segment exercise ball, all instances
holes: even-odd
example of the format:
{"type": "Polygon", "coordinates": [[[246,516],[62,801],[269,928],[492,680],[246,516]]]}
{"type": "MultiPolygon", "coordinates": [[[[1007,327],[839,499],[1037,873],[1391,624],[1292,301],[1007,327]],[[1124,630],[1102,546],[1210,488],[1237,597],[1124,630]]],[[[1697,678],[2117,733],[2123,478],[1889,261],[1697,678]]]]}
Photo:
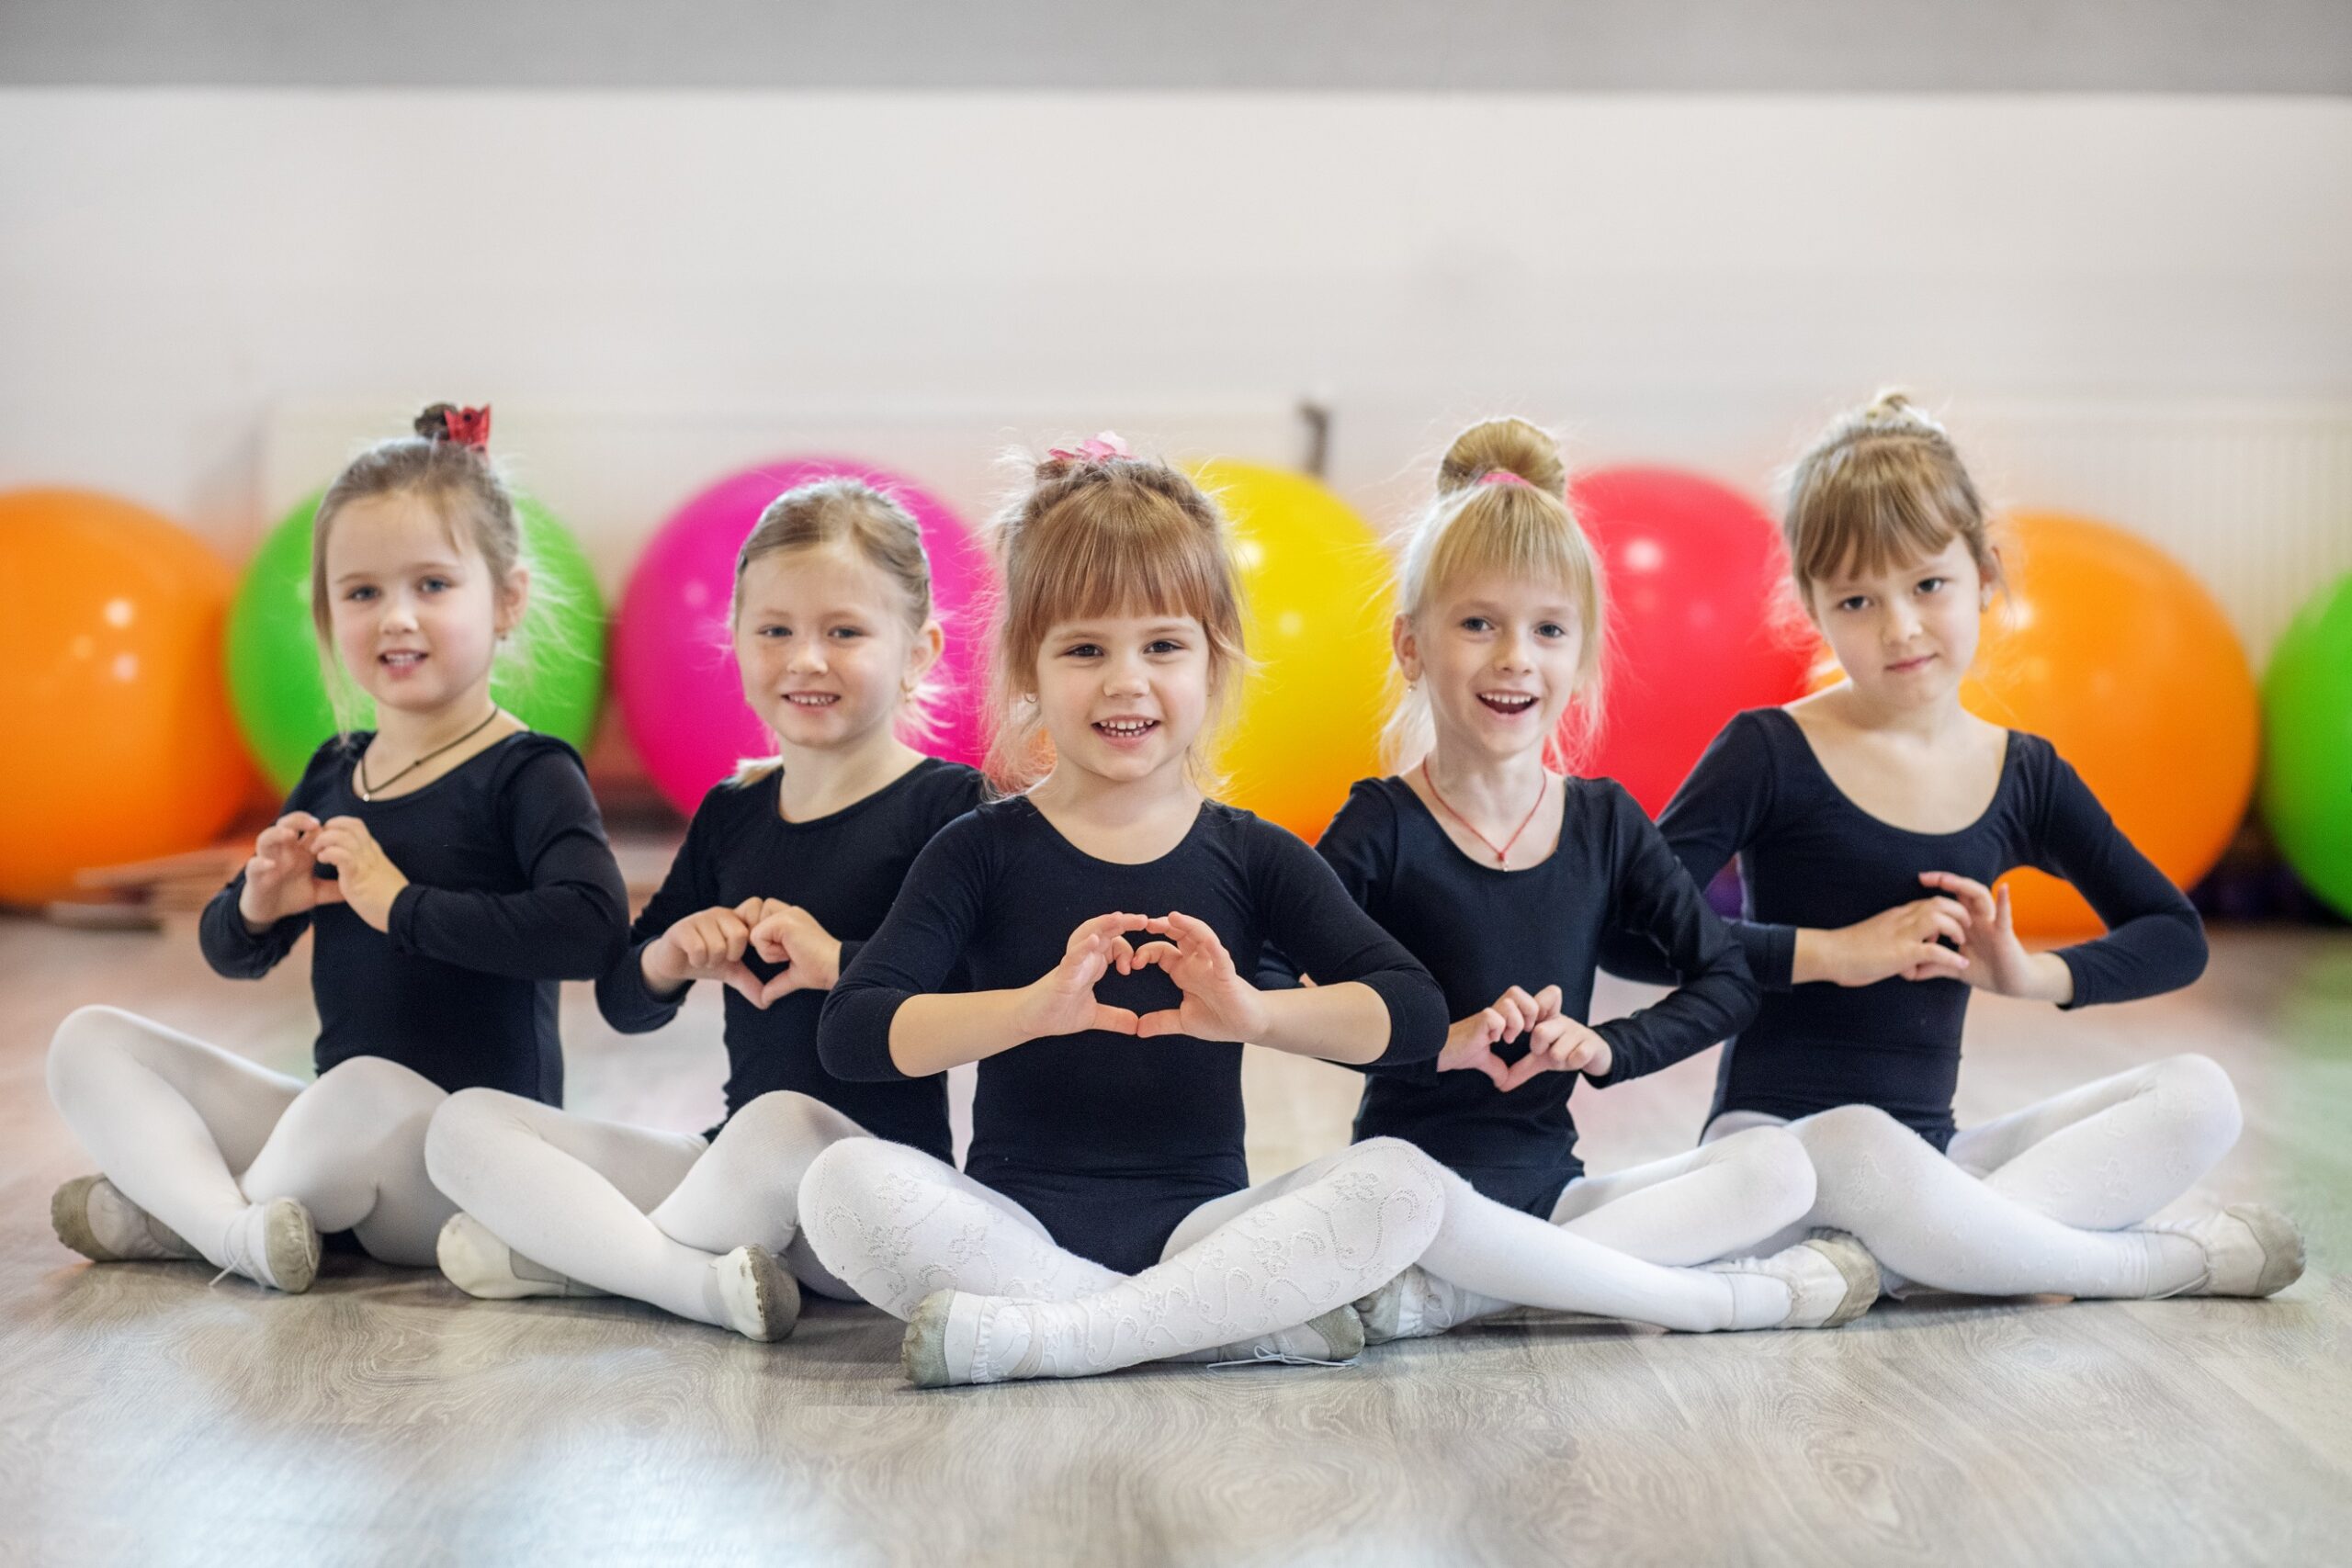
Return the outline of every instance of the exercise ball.
{"type": "MultiPolygon", "coordinates": [[[[1968,708],[1993,722],[2044,736],[2075,768],[2126,836],[2177,885],[2186,888],[2210,870],[2244,818],[2255,781],[2259,728],[2256,688],[2245,653],[2218,604],[2189,572],[2147,540],[2104,523],[2057,513],[2026,512],[2009,518],[2010,602],[1987,615],[1976,667],[1962,695],[1968,708]]],[[[2025,934],[2057,939],[2095,934],[2102,924],[2078,893],[2052,876],[2021,869],[2010,877],[2017,925],[2025,934]]]]}
{"type": "Polygon", "coordinates": [[[1355,780],[1380,773],[1379,735],[1385,715],[1387,671],[1393,660],[1388,630],[1389,563],[1371,526],[1330,491],[1306,475],[1217,459],[1194,467],[1195,479],[1218,501],[1234,525],[1236,557],[1245,597],[1247,647],[1254,665],[1238,694],[1234,723],[1218,750],[1217,767],[1227,782],[1226,798],[1313,841],[1331,820],[1355,780]]]}
{"type": "Polygon", "coordinates": [[[1785,635],[1775,619],[1788,570],[1776,525],[1752,500],[1704,476],[1657,467],[1613,467],[1577,476],[1568,490],[1571,508],[1602,556],[1608,588],[1611,649],[1607,698],[1597,746],[1581,765],[1585,773],[1616,779],[1654,818],[1664,807],[1714,735],[1743,708],[1781,705],[1803,694],[1813,649],[1809,638],[1785,635]]]}
{"type": "Polygon", "coordinates": [[[0,610],[13,644],[0,682],[0,901],[32,904],[69,893],[76,870],[190,851],[212,842],[232,821],[253,784],[223,686],[218,649],[232,581],[229,569],[198,539],[145,508],[104,495],[62,489],[0,493],[0,610]]]}
{"type": "Polygon", "coordinates": [[[2307,601],[2278,644],[2263,680],[2264,752],[2261,792],[2263,812],[2282,854],[2310,889],[2339,912],[2352,917],[2352,574],[2347,574],[2307,601]]]}
{"type": "Polygon", "coordinates": [[[615,637],[614,668],[620,711],[631,740],[658,791],[683,813],[691,814],[707,791],[744,758],[773,753],[776,742],[744,703],[729,624],[736,555],[768,503],[788,490],[828,478],[854,478],[895,497],[919,523],[932,571],[933,608],[946,634],[945,649],[933,682],[944,689],[933,710],[938,722],[929,739],[910,739],[935,756],[978,765],[987,747],[982,722],[987,558],[966,525],[939,499],[901,476],[854,460],[807,457],[762,464],[721,479],[685,502],[661,525],[630,573],[615,637]]]}
{"type": "MultiPolygon", "coordinates": [[[[272,529],[247,567],[230,615],[226,649],[228,678],[237,720],[251,750],[282,795],[299,780],[315,750],[337,729],[322,673],[311,606],[311,528],[321,492],[300,502],[272,529]]],[[[568,529],[540,504],[526,497],[515,498],[531,584],[522,627],[493,670],[491,691],[499,704],[531,727],[585,750],[593,735],[603,689],[605,607],[587,559],[568,529]]],[[[373,705],[362,695],[351,721],[360,728],[373,726],[373,705]]]]}

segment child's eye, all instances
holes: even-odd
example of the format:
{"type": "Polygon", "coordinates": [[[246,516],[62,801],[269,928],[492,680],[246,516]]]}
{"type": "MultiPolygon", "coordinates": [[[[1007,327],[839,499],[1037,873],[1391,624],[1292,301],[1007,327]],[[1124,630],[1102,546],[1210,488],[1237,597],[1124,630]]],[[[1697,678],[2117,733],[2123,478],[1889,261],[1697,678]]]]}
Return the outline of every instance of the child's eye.
{"type": "Polygon", "coordinates": [[[447,590],[452,586],[448,579],[438,577],[430,577],[422,581],[420,586],[427,593],[436,593],[447,590]]]}
{"type": "Polygon", "coordinates": [[[1099,645],[1089,643],[1080,643],[1066,649],[1063,657],[1080,659],[1098,658],[1102,656],[1102,650],[1099,645]]]}
{"type": "Polygon", "coordinates": [[[1536,628],[1539,636],[1552,639],[1565,638],[1568,634],[1567,628],[1556,622],[1544,622],[1536,628]]]}
{"type": "Polygon", "coordinates": [[[864,637],[867,634],[862,627],[853,626],[838,626],[831,629],[831,636],[838,639],[846,640],[864,637]]]}
{"type": "Polygon", "coordinates": [[[1941,591],[1948,583],[1949,580],[1942,577],[1930,577],[1922,580],[1917,585],[1918,591],[1924,593],[1934,593],[1941,591]]]}
{"type": "Polygon", "coordinates": [[[1483,633],[1492,629],[1492,623],[1483,616],[1465,616],[1460,623],[1461,629],[1474,633],[1483,633]]]}
{"type": "Polygon", "coordinates": [[[763,638],[771,639],[787,637],[793,635],[789,626],[772,624],[758,626],[755,635],[763,638]]]}
{"type": "Polygon", "coordinates": [[[345,597],[349,602],[363,602],[376,596],[377,590],[371,586],[359,586],[347,591],[345,597]]]}
{"type": "Polygon", "coordinates": [[[1867,604],[1867,595],[1852,595],[1837,602],[1835,608],[1843,611],[1858,611],[1867,604]]]}
{"type": "Polygon", "coordinates": [[[1146,652],[1153,654],[1181,653],[1185,646],[1179,640],[1171,638],[1159,638],[1153,640],[1147,648],[1146,652]]]}

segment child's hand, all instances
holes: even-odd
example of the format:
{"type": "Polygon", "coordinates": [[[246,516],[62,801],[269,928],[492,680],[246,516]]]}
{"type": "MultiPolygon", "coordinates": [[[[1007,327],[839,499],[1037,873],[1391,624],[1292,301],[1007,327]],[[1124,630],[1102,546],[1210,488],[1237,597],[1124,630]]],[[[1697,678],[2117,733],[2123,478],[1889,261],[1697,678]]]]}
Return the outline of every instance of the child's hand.
{"type": "Polygon", "coordinates": [[[751,946],[763,961],[783,966],[762,988],[760,1003],[763,1007],[784,996],[799,989],[829,990],[839,977],[841,945],[807,909],[775,899],[762,900],[760,915],[748,932],[751,946]]]}
{"type": "Polygon", "coordinates": [[[1577,1020],[1556,1012],[1535,1025],[1531,1032],[1529,1054],[1511,1067],[1507,1079],[1499,1081],[1499,1088],[1512,1089],[1540,1074],[1551,1072],[1578,1072],[1593,1077],[1606,1077],[1613,1064],[1613,1053],[1607,1040],[1577,1020]]]}
{"type": "Polygon", "coordinates": [[[1075,928],[1059,964],[1024,989],[1015,1020],[1022,1037],[1033,1039],[1098,1030],[1125,1034],[1137,1033],[1137,1017],[1131,1010],[1108,1006],[1094,999],[1094,987],[1113,966],[1124,974],[1133,972],[1137,958],[1125,933],[1145,930],[1152,923],[1141,915],[1113,913],[1092,919],[1075,928]]]}
{"type": "Polygon", "coordinates": [[[340,898],[374,930],[387,931],[392,903],[409,882],[380,848],[363,820],[345,815],[328,819],[311,839],[311,850],[318,863],[334,867],[340,898]]]}
{"type": "Polygon", "coordinates": [[[1473,1069],[1486,1073],[1499,1089],[1513,1089],[1516,1064],[1506,1063],[1493,1054],[1493,1044],[1515,1040],[1557,1012],[1561,990],[1555,984],[1532,996],[1514,985],[1492,1005],[1453,1024],[1436,1065],[1440,1071],[1473,1069]]]}
{"type": "Polygon", "coordinates": [[[1827,973],[1822,976],[1842,987],[1858,987],[1897,976],[1909,980],[1967,977],[1971,965],[1963,949],[1969,936],[1970,916],[1966,907],[1950,897],[1934,897],[1894,907],[1854,925],[1822,933],[1826,940],[1822,955],[1827,973]]]}
{"type": "Polygon", "coordinates": [[[643,950],[639,969],[650,990],[666,995],[697,980],[711,979],[725,984],[760,1009],[768,1005],[763,985],[742,962],[753,925],[764,914],[763,901],[754,897],[733,908],[714,907],[683,917],[643,950]]]}
{"type": "Polygon", "coordinates": [[[1971,986],[2006,996],[2063,1003],[2073,999],[2072,971],[2053,954],[2035,954],[2025,949],[2014,933],[2009,886],[2005,881],[1989,890],[1976,881],[1947,872],[1921,873],[1920,881],[1960,900],[1969,914],[1968,927],[1959,951],[1969,965],[1964,976],[1971,986]]]}
{"type": "Polygon", "coordinates": [[[1136,1032],[1142,1037],[1180,1033],[1208,1041],[1244,1042],[1262,1036],[1268,1024],[1261,992],[1243,978],[1211,926],[1193,917],[1172,911],[1168,916],[1151,919],[1145,928],[1161,938],[1135,950],[1134,967],[1159,967],[1179,987],[1183,996],[1179,1008],[1146,1013],[1137,1021],[1136,1032]]]}
{"type": "Polygon", "coordinates": [[[343,901],[339,882],[315,876],[316,860],[312,840],[322,826],[311,814],[298,811],[287,814],[258,835],[254,854],[244,867],[245,881],[238,897],[238,908],[249,930],[257,932],[282,919],[322,905],[343,901]]]}

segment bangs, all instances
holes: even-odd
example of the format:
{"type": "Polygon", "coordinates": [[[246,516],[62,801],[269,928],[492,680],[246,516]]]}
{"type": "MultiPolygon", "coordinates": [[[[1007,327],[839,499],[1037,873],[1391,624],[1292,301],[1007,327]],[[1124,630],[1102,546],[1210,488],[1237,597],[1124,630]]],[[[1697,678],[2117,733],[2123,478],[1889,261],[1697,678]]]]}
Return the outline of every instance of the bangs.
{"type": "Polygon", "coordinates": [[[1894,455],[1855,446],[1815,476],[1800,500],[1792,531],[1792,564],[1801,581],[1811,585],[1880,573],[1938,555],[1957,539],[1969,539],[1975,511],[1973,495],[1953,492],[1948,485],[1922,481],[1923,475],[1883,459],[1894,455]]]}
{"type": "Polygon", "coordinates": [[[1030,624],[1011,628],[1032,650],[1053,624],[1110,616],[1190,616],[1210,630],[1230,619],[1230,585],[1225,556],[1215,538],[1180,515],[1155,512],[1123,519],[1124,525],[1053,530],[1062,536],[1038,540],[1034,594],[1029,595],[1030,624]]]}
{"type": "Polygon", "coordinates": [[[1474,576],[1498,575],[1515,581],[1559,584],[1583,611],[1593,584],[1593,562],[1589,546],[1574,525],[1562,527],[1557,502],[1519,486],[1470,491],[1452,518],[1443,520],[1426,569],[1424,598],[1474,576]],[[1475,518],[1467,516],[1474,507],[1487,509],[1475,518]]]}

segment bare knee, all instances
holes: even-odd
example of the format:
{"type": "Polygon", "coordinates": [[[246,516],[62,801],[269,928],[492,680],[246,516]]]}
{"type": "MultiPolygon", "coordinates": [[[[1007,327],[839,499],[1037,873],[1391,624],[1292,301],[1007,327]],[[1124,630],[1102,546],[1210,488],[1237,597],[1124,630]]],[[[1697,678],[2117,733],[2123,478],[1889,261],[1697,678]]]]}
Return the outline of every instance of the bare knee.
{"type": "Polygon", "coordinates": [[[2209,1165],[2219,1160],[2235,1143],[2242,1129],[2242,1111],[2233,1084],[2225,1070],[2211,1058],[2199,1054],[2185,1054],[2154,1064],[2151,1092],[2165,1116],[2167,1139],[2185,1151],[2192,1152],[2209,1165]]]}

